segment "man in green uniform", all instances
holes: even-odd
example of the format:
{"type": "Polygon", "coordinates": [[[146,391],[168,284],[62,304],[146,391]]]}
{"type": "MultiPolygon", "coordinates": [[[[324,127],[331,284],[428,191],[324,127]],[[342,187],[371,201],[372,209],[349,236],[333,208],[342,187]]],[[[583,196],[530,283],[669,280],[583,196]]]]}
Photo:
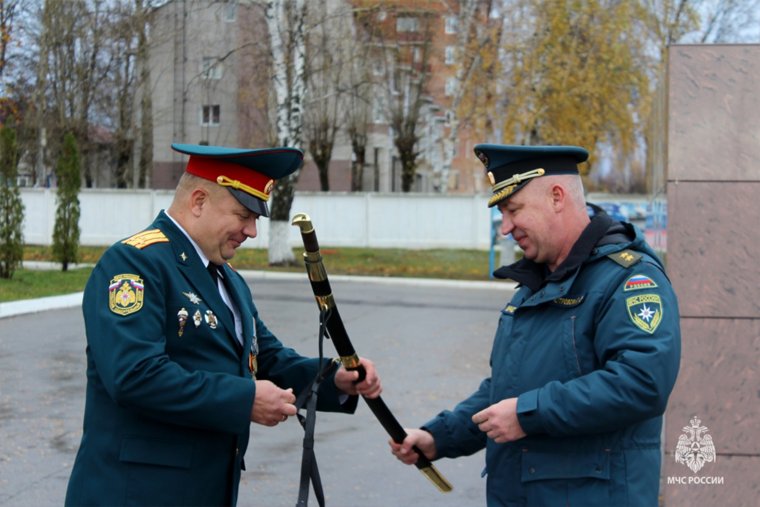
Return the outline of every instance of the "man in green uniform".
{"type": "MultiPolygon", "coordinates": [[[[267,201],[274,182],[300,168],[303,154],[297,149],[281,148],[255,150],[189,145],[171,145],[174,150],[190,155],[169,210],[162,211],[147,229],[110,247],[95,267],[84,291],[83,308],[87,338],[87,385],[83,435],[68,486],[65,505],[181,505],[214,506],[235,504],[248,441],[250,421],[273,427],[296,413],[295,395],[308,387],[322,367],[318,359],[304,357],[284,346],[262,322],[245,280],[227,264],[244,241],[257,235],[257,218],[268,215],[267,201]]],[[[354,384],[358,372],[334,368],[319,390],[318,409],[351,413],[356,409],[358,394],[376,398],[382,389],[372,361],[360,359],[367,372],[365,380],[354,384]]]]}
{"type": "Polygon", "coordinates": [[[498,205],[502,213],[501,233],[512,235],[524,253],[523,259],[493,274],[519,282],[519,289],[501,312],[490,358],[491,372],[477,390],[452,410],[442,412],[418,429],[411,429],[402,445],[391,442],[392,451],[403,463],[413,464],[418,456],[411,450],[414,444],[430,459],[464,456],[486,448],[487,502],[489,507],[650,507],[658,504],[662,417],[679,369],[680,336],[678,302],[661,263],[634,225],[615,221],[602,212],[589,217],[577,165],[589,157],[585,149],[572,146],[517,146],[477,145],[474,150],[485,166],[493,191],[489,206],[498,205]]]}

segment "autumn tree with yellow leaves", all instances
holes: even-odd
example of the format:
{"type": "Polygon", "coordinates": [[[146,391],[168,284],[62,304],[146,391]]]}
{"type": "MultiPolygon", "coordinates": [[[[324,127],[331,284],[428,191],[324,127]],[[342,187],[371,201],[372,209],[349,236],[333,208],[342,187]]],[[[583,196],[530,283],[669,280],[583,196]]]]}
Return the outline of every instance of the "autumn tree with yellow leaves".
{"type": "Polygon", "coordinates": [[[592,153],[591,164],[582,168],[585,174],[596,160],[595,154],[599,146],[611,146],[616,160],[631,160],[646,142],[656,84],[662,79],[667,46],[698,26],[696,2],[686,0],[655,2],[608,0],[516,0],[501,7],[501,11],[480,11],[480,34],[466,50],[468,55],[476,55],[480,65],[465,84],[468,92],[457,113],[467,118],[483,139],[492,142],[514,144],[572,144],[587,147],[592,153]]]}

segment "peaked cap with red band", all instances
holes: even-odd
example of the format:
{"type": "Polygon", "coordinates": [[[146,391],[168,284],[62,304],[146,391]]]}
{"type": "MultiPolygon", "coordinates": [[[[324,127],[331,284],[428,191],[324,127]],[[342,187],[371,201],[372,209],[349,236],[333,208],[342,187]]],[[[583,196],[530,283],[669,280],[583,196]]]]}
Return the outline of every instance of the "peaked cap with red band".
{"type": "Polygon", "coordinates": [[[303,152],[294,148],[285,147],[258,149],[247,149],[173,143],[171,146],[173,150],[190,156],[186,168],[186,172],[226,187],[238,201],[251,211],[265,217],[270,216],[267,204],[275,181],[291,174],[301,167],[303,159],[303,152]]]}

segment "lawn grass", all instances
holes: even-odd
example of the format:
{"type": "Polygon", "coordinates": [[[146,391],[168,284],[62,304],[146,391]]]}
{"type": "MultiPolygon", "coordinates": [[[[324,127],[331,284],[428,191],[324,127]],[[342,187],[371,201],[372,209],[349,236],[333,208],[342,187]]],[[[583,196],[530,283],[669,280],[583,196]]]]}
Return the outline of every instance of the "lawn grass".
{"type": "Polygon", "coordinates": [[[78,269],[71,269],[65,272],[60,270],[48,271],[24,269],[16,270],[11,280],[0,278],[0,302],[4,302],[58,295],[68,294],[82,291],[92,268],[80,268],[78,269]]]}
{"type": "MultiPolygon", "coordinates": [[[[429,249],[422,250],[331,247],[323,247],[321,251],[328,274],[339,274],[365,276],[408,277],[472,280],[488,280],[488,252],[479,250],[429,249]]],[[[0,278],[0,302],[10,301],[65,294],[82,291],[92,268],[88,266],[65,271],[57,270],[18,269],[10,280],[0,278]]],[[[291,266],[268,266],[267,249],[240,248],[231,263],[234,268],[240,270],[259,270],[302,273],[306,276],[302,260],[302,249],[293,249],[297,261],[291,266]]],[[[24,261],[52,261],[50,247],[27,245],[24,249],[24,261]]],[[[96,263],[106,247],[80,246],[78,264],[91,265],[96,263]]]]}

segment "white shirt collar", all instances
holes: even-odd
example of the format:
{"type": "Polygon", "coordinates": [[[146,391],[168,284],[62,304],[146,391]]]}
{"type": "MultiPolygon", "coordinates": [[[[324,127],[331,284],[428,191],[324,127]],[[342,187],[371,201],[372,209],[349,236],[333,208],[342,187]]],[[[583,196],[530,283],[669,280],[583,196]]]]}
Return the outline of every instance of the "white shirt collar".
{"type": "Polygon", "coordinates": [[[190,241],[196,252],[200,258],[204,266],[207,267],[210,261],[205,255],[199,246],[181,225],[169,214],[168,210],[163,210],[166,215],[177,227],[186,237],[190,241]]]}

